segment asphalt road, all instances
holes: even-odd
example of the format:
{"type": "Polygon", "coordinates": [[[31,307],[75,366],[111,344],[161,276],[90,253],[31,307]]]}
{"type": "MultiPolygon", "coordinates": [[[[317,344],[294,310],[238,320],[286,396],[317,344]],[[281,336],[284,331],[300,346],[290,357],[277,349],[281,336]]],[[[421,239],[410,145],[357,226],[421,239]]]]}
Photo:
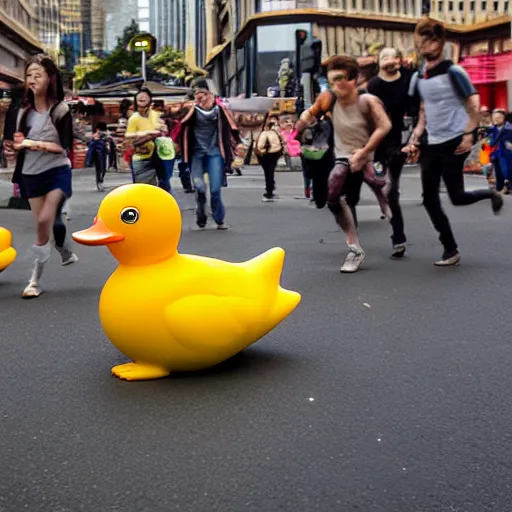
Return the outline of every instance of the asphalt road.
{"type": "MultiPolygon", "coordinates": [[[[404,212],[410,244],[404,261],[390,261],[389,230],[367,188],[359,211],[361,239],[368,256],[361,271],[352,276],[338,273],[346,248],[327,210],[318,210],[293,197],[301,192],[300,174],[278,174],[281,203],[261,204],[262,176],[254,169],[241,178],[233,177],[225,194],[231,231],[194,231],[190,203],[183,203],[185,223],[180,251],[242,261],[276,245],[287,251],[282,284],[303,294],[299,308],[273,332],[229,362],[210,371],[136,383],[121,382],[110,375],[110,368],[127,360],[106,339],[98,322],[97,303],[101,288],[116,264],[105,248],[76,247],[80,263],[62,269],[54,256],[42,281],[47,293],[27,303],[18,298],[30,270],[26,252],[32,240],[31,212],[0,210],[0,224],[13,230],[20,259],[0,276],[0,512],[166,512],[176,510],[190,512],[349,512],[506,512],[512,510],[512,416],[509,393],[512,386],[510,329],[512,222],[509,207],[501,217],[493,217],[488,202],[457,209],[447,206],[462,253],[462,265],[457,268],[435,268],[431,263],[442,254],[437,238],[421,206],[418,175],[406,172],[403,185],[404,212]]],[[[74,182],[72,231],[89,226],[102,195],[93,190],[93,178],[85,173],[74,182]]],[[[482,179],[467,179],[472,188],[483,184],[482,179]]],[[[113,186],[127,177],[108,176],[113,186]]]]}

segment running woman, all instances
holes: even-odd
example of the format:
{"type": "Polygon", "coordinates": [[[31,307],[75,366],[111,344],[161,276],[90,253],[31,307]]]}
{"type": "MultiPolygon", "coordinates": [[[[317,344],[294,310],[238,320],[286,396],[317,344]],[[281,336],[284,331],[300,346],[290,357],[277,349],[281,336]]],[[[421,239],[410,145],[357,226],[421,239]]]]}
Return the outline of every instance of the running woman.
{"type": "Polygon", "coordinates": [[[464,191],[464,178],[463,173],[464,163],[476,140],[476,132],[480,123],[480,102],[478,93],[463,68],[444,58],[443,54],[446,38],[444,26],[438,21],[427,18],[418,23],[415,29],[414,38],[421,57],[425,60],[425,68],[420,72],[416,72],[411,81],[410,95],[419,94],[421,105],[418,122],[404,151],[414,159],[419,155],[417,145],[426,128],[427,136],[427,143],[422,149],[420,156],[421,174],[423,193],[423,203],[435,229],[439,232],[439,238],[444,249],[441,259],[435,262],[435,266],[449,266],[458,264],[460,260],[460,253],[449,222],[440,202],[440,181],[442,176],[452,204],[459,206],[472,204],[485,199],[490,199],[493,212],[497,215],[503,208],[503,199],[499,194],[488,189],[484,189],[468,192],[464,191]]]}
{"type": "Polygon", "coordinates": [[[60,75],[57,67],[51,58],[45,55],[39,55],[29,60],[25,69],[26,85],[26,108],[22,109],[18,116],[17,131],[14,135],[13,147],[18,153],[13,181],[19,183],[21,191],[28,200],[36,222],[36,239],[32,249],[35,255],[33,271],[28,284],[22,294],[23,298],[35,298],[41,295],[42,289],[39,283],[45,264],[51,255],[51,241],[52,227],[56,248],[61,255],[63,266],[79,260],[66,244],[66,227],[61,217],[64,202],[72,196],[72,183],[71,163],[66,152],[72,148],[73,136],[73,123],[71,113],[67,104],[63,102],[64,93],[60,75]]]}

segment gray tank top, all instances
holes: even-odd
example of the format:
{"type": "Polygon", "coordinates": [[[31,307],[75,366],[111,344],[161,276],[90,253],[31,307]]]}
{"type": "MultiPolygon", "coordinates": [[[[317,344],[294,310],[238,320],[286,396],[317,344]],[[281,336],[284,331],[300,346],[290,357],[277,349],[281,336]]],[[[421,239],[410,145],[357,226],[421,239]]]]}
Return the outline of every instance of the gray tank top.
{"type": "MultiPolygon", "coordinates": [[[[361,111],[361,101],[359,97],[357,102],[343,108],[337,100],[332,111],[334,135],[335,155],[336,158],[349,158],[353,152],[364,147],[367,143],[371,135],[369,127],[368,117],[361,111]]],[[[373,153],[368,156],[369,161],[373,161],[374,155],[373,153]]]]}

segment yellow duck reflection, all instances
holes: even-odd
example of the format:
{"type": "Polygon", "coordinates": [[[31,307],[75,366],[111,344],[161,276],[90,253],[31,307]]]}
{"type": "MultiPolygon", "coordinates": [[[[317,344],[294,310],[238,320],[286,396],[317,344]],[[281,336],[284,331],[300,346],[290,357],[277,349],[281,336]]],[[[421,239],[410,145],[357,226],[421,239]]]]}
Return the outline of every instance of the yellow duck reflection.
{"type": "Polygon", "coordinates": [[[302,297],[298,293],[281,288],[279,283],[285,256],[284,249],[274,248],[249,261],[242,263],[229,263],[217,259],[177,253],[182,221],[178,205],[170,194],[154,186],[142,184],[121,186],[109,193],[102,201],[93,227],[73,234],[74,240],[85,245],[105,245],[120,264],[105,285],[100,298],[99,313],[106,335],[115,346],[134,362],[113,367],[112,374],[124,380],[144,380],[164,377],[175,371],[191,371],[211,367],[233,356],[265,335],[274,328],[296,308],[302,297]]]}

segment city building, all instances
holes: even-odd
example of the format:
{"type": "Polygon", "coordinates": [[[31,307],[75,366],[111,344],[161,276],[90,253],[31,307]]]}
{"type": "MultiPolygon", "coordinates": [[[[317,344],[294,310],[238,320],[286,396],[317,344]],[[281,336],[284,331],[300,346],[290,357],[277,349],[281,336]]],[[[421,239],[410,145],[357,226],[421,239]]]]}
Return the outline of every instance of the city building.
{"type": "Polygon", "coordinates": [[[118,38],[122,36],[123,31],[126,26],[130,25],[132,19],[138,23],[140,31],[146,32],[150,31],[150,0],[103,0],[103,5],[105,13],[105,40],[104,47],[107,52],[113,51],[117,44],[118,38]]]}
{"type": "Polygon", "coordinates": [[[91,0],[91,49],[96,54],[102,54],[105,49],[105,35],[106,15],[103,0],[91,0]]]}
{"type": "Polygon", "coordinates": [[[24,90],[24,73],[27,61],[31,56],[44,51],[37,37],[37,23],[35,10],[24,0],[0,0],[0,138],[4,133],[5,119],[9,112],[13,112],[12,107],[19,104],[24,90]]]}
{"type": "Polygon", "coordinates": [[[34,8],[37,26],[37,31],[39,39],[43,46],[44,50],[55,58],[57,57],[60,49],[60,27],[59,4],[59,0],[31,0],[29,4],[34,8]]]}
{"type": "Polygon", "coordinates": [[[82,36],[82,23],[81,0],[60,0],[60,13],[61,51],[64,56],[66,68],[71,70],[77,62],[79,58],[84,52],[82,36]]]}
{"type": "Polygon", "coordinates": [[[24,0],[0,0],[0,89],[4,90],[20,86],[24,81],[24,70],[26,63],[30,56],[42,52],[43,48],[38,38],[36,14],[34,9],[24,0]]]}
{"type": "Polygon", "coordinates": [[[364,56],[380,45],[396,47],[405,57],[414,53],[413,30],[423,12],[430,11],[430,15],[445,22],[452,49],[452,58],[457,61],[462,58],[467,58],[482,41],[490,41],[487,52],[504,51],[510,35],[512,17],[508,16],[510,0],[370,0],[221,0],[216,3],[205,0],[206,32],[198,44],[204,48],[200,54],[206,54],[206,60],[197,62],[210,71],[212,78],[224,95],[251,94],[266,95],[269,88],[276,85],[279,70],[282,63],[295,62],[295,30],[303,29],[322,42],[323,57],[341,53],[364,56]]]}
{"type": "Polygon", "coordinates": [[[191,4],[190,0],[149,0],[149,32],[156,37],[158,49],[166,46],[170,46],[177,49],[185,50],[187,45],[187,6],[191,4]]]}

